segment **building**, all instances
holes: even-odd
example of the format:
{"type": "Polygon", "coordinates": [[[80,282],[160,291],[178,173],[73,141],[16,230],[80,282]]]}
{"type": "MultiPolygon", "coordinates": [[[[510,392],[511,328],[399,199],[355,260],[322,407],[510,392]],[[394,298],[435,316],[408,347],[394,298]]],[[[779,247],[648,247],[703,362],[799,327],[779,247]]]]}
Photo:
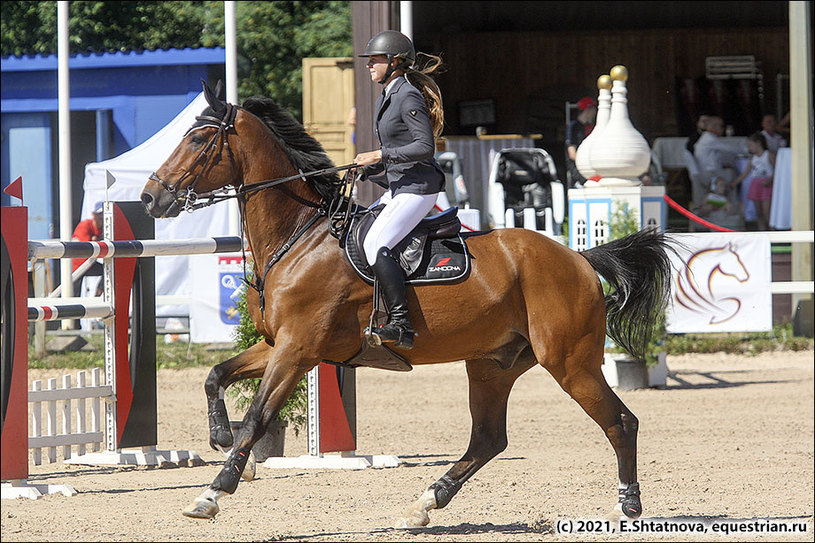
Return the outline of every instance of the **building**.
{"type": "MultiPolygon", "coordinates": [[[[201,80],[213,81],[224,78],[225,49],[212,48],[156,50],[72,55],[69,61],[71,125],[72,216],[76,224],[81,218],[85,164],[116,156],[144,142],[163,127],[201,92],[201,80]]],[[[59,238],[58,121],[58,59],[56,55],[18,57],[3,57],[0,63],[2,83],[0,108],[2,112],[2,187],[19,177],[23,177],[24,202],[29,209],[29,239],[59,238]]],[[[9,196],[2,193],[2,205],[9,205],[9,196]]]]}

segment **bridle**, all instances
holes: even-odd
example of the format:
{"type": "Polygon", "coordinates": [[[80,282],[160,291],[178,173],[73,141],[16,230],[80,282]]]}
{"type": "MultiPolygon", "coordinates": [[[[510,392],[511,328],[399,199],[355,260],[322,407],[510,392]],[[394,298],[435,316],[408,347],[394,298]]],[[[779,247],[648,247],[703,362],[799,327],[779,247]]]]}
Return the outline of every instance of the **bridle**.
{"type": "Polygon", "coordinates": [[[216,128],[216,131],[190,166],[178,180],[171,184],[157,176],[157,172],[152,172],[149,179],[158,183],[174,197],[174,203],[180,208],[190,212],[196,208],[196,201],[202,196],[195,192],[196,186],[207,167],[216,165],[220,160],[223,150],[226,149],[230,160],[230,164],[234,171],[234,157],[229,147],[227,138],[229,130],[234,130],[234,122],[237,115],[237,107],[227,103],[223,118],[202,115],[196,117],[196,121],[184,135],[185,139],[191,132],[204,128],[216,128]],[[191,182],[187,187],[180,189],[182,183],[193,174],[192,173],[199,165],[200,169],[191,182]]]}

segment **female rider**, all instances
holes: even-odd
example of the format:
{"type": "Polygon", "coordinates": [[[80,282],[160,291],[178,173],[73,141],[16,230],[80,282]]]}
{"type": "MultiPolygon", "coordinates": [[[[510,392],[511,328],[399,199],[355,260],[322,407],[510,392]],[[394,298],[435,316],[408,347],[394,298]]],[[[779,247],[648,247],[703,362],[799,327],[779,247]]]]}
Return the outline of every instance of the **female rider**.
{"type": "Polygon", "coordinates": [[[434,61],[421,71],[414,68],[416,54],[412,41],[398,31],[387,30],[377,34],[368,42],[365,52],[359,56],[368,58],[367,66],[372,80],[384,86],[383,93],[377,101],[374,118],[374,130],[379,140],[380,149],[357,154],[354,163],[364,167],[366,176],[382,179],[376,181],[388,189],[377,203],[386,204],[366,235],[363,246],[367,261],[379,284],[389,314],[388,323],[371,331],[383,341],[409,350],[413,345],[414,333],[409,317],[406,297],[405,274],[391,251],[431,210],[444,186],[444,173],[434,158],[435,140],[441,133],[443,126],[443,111],[440,91],[429,74],[440,66],[439,57],[426,55],[434,61]]]}

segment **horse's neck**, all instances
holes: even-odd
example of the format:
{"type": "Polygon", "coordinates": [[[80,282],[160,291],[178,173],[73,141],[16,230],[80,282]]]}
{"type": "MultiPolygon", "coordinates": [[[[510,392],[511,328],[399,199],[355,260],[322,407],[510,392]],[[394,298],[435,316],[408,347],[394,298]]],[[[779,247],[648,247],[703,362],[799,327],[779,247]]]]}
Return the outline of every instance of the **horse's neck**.
{"type": "MultiPolygon", "coordinates": [[[[318,209],[307,206],[291,197],[291,193],[302,199],[315,202],[319,201],[319,195],[302,180],[296,179],[285,184],[285,188],[265,188],[247,196],[243,217],[244,229],[249,242],[256,268],[262,270],[271,257],[293,238],[298,231],[312,218],[318,209]]],[[[290,177],[298,173],[291,164],[270,131],[256,118],[254,122],[246,122],[245,129],[254,131],[253,138],[258,143],[253,152],[245,152],[242,174],[244,186],[249,187],[259,182],[290,177]]]]}
{"type": "Polygon", "coordinates": [[[710,274],[714,271],[716,267],[720,265],[722,259],[722,255],[720,251],[706,251],[705,254],[694,259],[692,270],[694,274],[702,278],[700,280],[697,276],[697,281],[702,281],[706,282],[710,274]]]}

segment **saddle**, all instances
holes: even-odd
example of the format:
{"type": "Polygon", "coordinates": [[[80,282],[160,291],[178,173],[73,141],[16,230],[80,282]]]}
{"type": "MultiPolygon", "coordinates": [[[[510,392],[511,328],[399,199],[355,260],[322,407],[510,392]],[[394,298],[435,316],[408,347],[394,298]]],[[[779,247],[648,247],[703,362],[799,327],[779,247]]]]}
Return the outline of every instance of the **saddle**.
{"type": "MultiPolygon", "coordinates": [[[[461,223],[457,215],[457,206],[438,214],[424,219],[393,250],[406,274],[406,284],[432,284],[463,281],[470,274],[470,256],[465,242],[460,233],[461,223]]],[[[364,252],[363,241],[372,224],[384,207],[384,204],[371,209],[359,216],[355,217],[349,227],[345,242],[345,252],[349,262],[357,274],[369,284],[374,285],[374,274],[369,268],[364,252]]]]}
{"type": "MultiPolygon", "coordinates": [[[[461,224],[455,207],[436,215],[423,219],[405,239],[393,249],[406,273],[408,284],[431,284],[464,281],[470,272],[470,256],[465,242],[460,233],[461,224]]],[[[358,275],[371,286],[375,284],[374,273],[369,269],[363,247],[363,241],[373,222],[384,207],[383,204],[355,216],[348,228],[344,241],[344,249],[349,262],[358,275]]],[[[339,366],[352,367],[364,366],[395,371],[410,371],[412,366],[406,359],[386,345],[378,345],[363,341],[360,350],[350,359],[343,362],[325,361],[339,366]]],[[[379,293],[375,288],[374,297],[374,313],[371,320],[384,322],[387,316],[379,307],[379,293]]]]}

